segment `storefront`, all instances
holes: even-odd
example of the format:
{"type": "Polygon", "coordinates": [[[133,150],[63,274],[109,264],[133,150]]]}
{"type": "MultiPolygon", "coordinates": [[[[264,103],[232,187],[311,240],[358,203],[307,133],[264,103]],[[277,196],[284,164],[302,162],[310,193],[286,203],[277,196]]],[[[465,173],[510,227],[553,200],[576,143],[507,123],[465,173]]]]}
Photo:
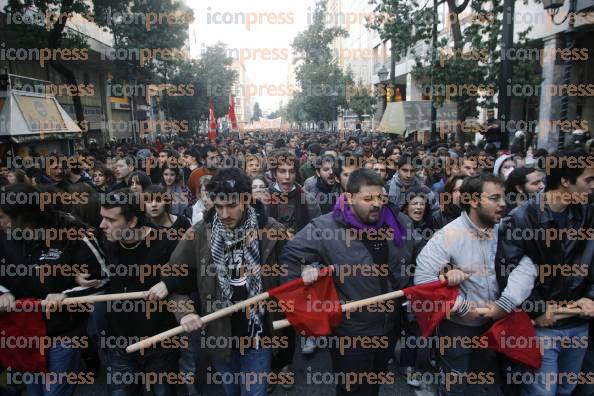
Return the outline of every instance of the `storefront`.
{"type": "Polygon", "coordinates": [[[80,144],[83,132],[56,99],[46,88],[49,82],[8,74],[0,77],[0,141],[3,146],[1,150],[4,160],[6,155],[16,156],[47,155],[53,152],[72,154],[80,144]]]}

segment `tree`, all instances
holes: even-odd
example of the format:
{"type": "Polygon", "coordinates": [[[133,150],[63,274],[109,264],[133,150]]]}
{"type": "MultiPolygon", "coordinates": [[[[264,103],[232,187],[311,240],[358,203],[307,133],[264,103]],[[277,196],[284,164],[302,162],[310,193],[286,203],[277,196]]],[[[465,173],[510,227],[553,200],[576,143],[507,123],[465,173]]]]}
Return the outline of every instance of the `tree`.
{"type": "MultiPolygon", "coordinates": [[[[414,44],[421,40],[428,46],[431,38],[430,32],[435,19],[433,12],[429,9],[417,8],[418,4],[413,0],[410,3],[402,0],[371,0],[378,11],[387,12],[388,16],[378,18],[369,26],[379,31],[381,38],[392,40],[398,51],[408,51],[416,58],[412,73],[413,77],[423,85],[423,91],[434,96],[436,104],[440,105],[446,100],[454,101],[458,106],[458,120],[463,121],[468,117],[478,116],[478,106],[491,106],[498,91],[499,68],[501,59],[500,54],[500,44],[502,40],[502,0],[463,0],[460,5],[454,0],[445,0],[449,9],[448,17],[451,22],[451,41],[444,37],[436,43],[436,51],[426,51],[419,55],[412,49],[414,44]],[[472,8],[473,17],[470,23],[462,30],[457,16],[469,6],[472,8]],[[401,23],[409,13],[417,16],[409,19],[409,24],[401,23]],[[422,33],[411,37],[410,31],[422,33]],[[432,86],[431,81],[439,82],[432,86]]],[[[514,63],[513,83],[540,84],[540,78],[533,73],[534,62],[521,60],[514,63]]],[[[515,48],[527,48],[529,44],[526,39],[528,31],[520,32],[515,48]]]]}
{"type": "Polygon", "coordinates": [[[349,108],[357,114],[359,121],[363,121],[363,116],[373,114],[376,100],[373,96],[369,94],[369,90],[365,87],[363,85],[362,81],[359,81],[355,91],[355,94],[350,97],[349,104],[349,108]]]}
{"type": "Polygon", "coordinates": [[[312,22],[305,31],[299,33],[291,44],[296,57],[296,79],[300,89],[295,95],[289,106],[291,116],[303,122],[303,117],[314,122],[335,120],[338,106],[347,107],[347,93],[353,82],[351,75],[343,72],[337,64],[332,62],[331,43],[338,37],[345,37],[348,33],[343,29],[334,27],[329,29],[325,24],[326,18],[327,0],[322,0],[317,3],[313,15],[312,22]],[[302,107],[299,109],[292,108],[297,105],[302,107]]]}
{"type": "Polygon", "coordinates": [[[140,82],[164,83],[168,82],[170,72],[180,60],[189,60],[189,52],[185,46],[185,42],[188,36],[188,25],[193,19],[193,12],[184,6],[180,2],[172,0],[127,0],[117,2],[113,0],[94,0],[95,10],[95,23],[112,31],[114,38],[114,49],[116,53],[134,54],[136,49],[145,49],[144,53],[140,53],[138,58],[131,56],[126,59],[115,59],[114,77],[118,80],[128,80],[131,76],[140,82]],[[168,15],[170,18],[162,18],[154,23],[149,19],[149,15],[168,15]],[[167,49],[169,53],[162,51],[152,51],[156,49],[167,49]]]}
{"type": "MultiPolygon", "coordinates": [[[[80,55],[79,59],[88,58],[88,48],[86,37],[72,30],[66,30],[66,24],[70,15],[75,13],[92,18],[91,5],[87,0],[9,0],[4,9],[5,13],[12,15],[34,14],[42,20],[38,23],[23,23],[10,25],[17,33],[16,37],[21,47],[33,49],[48,49],[52,50],[65,49],[78,50],[80,55]]],[[[84,129],[84,114],[76,77],[72,67],[68,66],[61,57],[53,57],[48,61],[48,65],[65,79],[69,85],[75,87],[75,92],[72,96],[76,117],[80,127],[84,129]]]]}
{"type": "Polygon", "coordinates": [[[251,121],[259,121],[262,116],[262,112],[261,110],[258,102],[257,101],[254,105],[252,114],[251,121]]]}
{"type": "Polygon", "coordinates": [[[220,116],[227,113],[229,102],[229,95],[238,73],[229,67],[233,60],[227,55],[227,47],[223,44],[219,43],[214,46],[207,48],[199,60],[183,61],[178,62],[171,74],[170,82],[178,87],[184,85],[188,88],[185,95],[167,97],[169,113],[174,119],[189,121],[190,130],[197,130],[201,119],[207,119],[209,114],[210,99],[212,99],[215,109],[215,113],[220,116]]]}

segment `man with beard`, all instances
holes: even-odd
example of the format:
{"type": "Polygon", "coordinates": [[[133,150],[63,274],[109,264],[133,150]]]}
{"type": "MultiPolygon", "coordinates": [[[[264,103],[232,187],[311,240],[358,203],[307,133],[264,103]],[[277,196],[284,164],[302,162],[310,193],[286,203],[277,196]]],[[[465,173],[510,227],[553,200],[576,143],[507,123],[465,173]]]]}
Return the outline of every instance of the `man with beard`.
{"type": "MultiPolygon", "coordinates": [[[[346,193],[341,195],[334,211],[316,218],[296,235],[294,239],[288,242],[280,257],[281,264],[287,267],[289,280],[302,276],[307,284],[314,282],[321,267],[334,266],[333,277],[340,301],[356,301],[400,289],[409,279],[405,266],[414,261],[414,241],[405,239],[406,229],[410,224],[405,216],[388,203],[381,178],[371,170],[363,168],[354,171],[349,177],[346,193]],[[332,231],[333,238],[323,237],[320,230],[332,231]]],[[[388,379],[391,374],[388,369],[388,361],[392,355],[399,315],[399,303],[390,300],[384,304],[358,310],[349,314],[328,338],[334,371],[338,376],[358,375],[354,384],[346,384],[340,380],[336,385],[336,395],[378,396],[381,381],[370,380],[364,373],[372,374],[378,378],[388,379]],[[360,345],[340,350],[339,346],[343,340],[364,337],[378,342],[371,348],[360,345]]]]}
{"type": "Polygon", "coordinates": [[[306,180],[304,184],[304,190],[313,196],[320,207],[322,214],[326,214],[332,210],[340,193],[339,183],[337,183],[333,168],[335,160],[332,156],[325,155],[317,159],[315,166],[316,168],[316,175],[306,180]]]}
{"type": "Polygon", "coordinates": [[[524,203],[531,197],[545,188],[545,173],[537,168],[516,168],[511,171],[506,181],[506,198],[507,205],[506,214],[512,211],[515,207],[520,206],[524,203]]]}
{"type": "Polygon", "coordinates": [[[373,142],[371,138],[365,138],[363,141],[362,156],[366,159],[373,158],[373,150],[372,148],[373,142]]]}
{"type": "Polygon", "coordinates": [[[544,354],[541,367],[534,374],[534,380],[522,385],[522,395],[570,395],[577,383],[568,379],[570,375],[578,377],[587,348],[580,342],[565,343],[561,340],[582,340],[588,337],[589,322],[594,315],[594,286],[592,268],[594,257],[594,239],[586,237],[594,222],[593,206],[588,204],[588,197],[594,189],[594,158],[581,151],[557,153],[546,158],[547,168],[546,191],[538,193],[526,203],[511,211],[501,224],[496,262],[499,285],[503,291],[487,316],[495,320],[503,317],[521,304],[535,323],[536,333],[543,343],[544,354]],[[557,320],[550,310],[560,305],[581,307],[582,315],[557,320]],[[557,373],[565,373],[566,377],[557,377],[557,373]],[[566,271],[556,270],[566,267],[566,271]]]}
{"type": "MultiPolygon", "coordinates": [[[[172,277],[165,281],[166,287],[157,294],[157,298],[164,298],[170,293],[173,300],[180,304],[191,299],[188,295],[197,291],[201,308],[192,313],[176,315],[185,330],[191,332],[202,328],[203,324],[199,315],[207,315],[223,307],[248,299],[280,284],[279,272],[269,270],[278,265],[283,243],[287,238],[284,227],[266,214],[262,202],[252,199],[250,179],[239,168],[226,168],[218,171],[206,185],[207,192],[214,202],[214,208],[207,212],[203,220],[194,225],[178,244],[169,262],[172,266],[188,267],[187,276],[172,277]]],[[[206,351],[211,359],[215,369],[207,369],[222,378],[246,378],[253,374],[257,379],[252,383],[244,381],[224,381],[225,395],[266,395],[268,376],[283,351],[284,343],[271,343],[270,339],[283,339],[272,331],[272,322],[283,317],[278,309],[269,309],[266,303],[255,308],[243,310],[210,323],[204,328],[203,341],[208,347],[206,351]]],[[[283,384],[292,383],[287,376],[283,384]]]]}
{"type": "MultiPolygon", "coordinates": [[[[442,321],[436,331],[439,337],[476,337],[485,333],[493,323],[489,319],[481,317],[476,311],[476,306],[484,306],[500,297],[495,270],[495,255],[497,244],[498,223],[504,214],[505,200],[503,181],[490,173],[465,179],[460,189],[461,201],[464,210],[460,216],[440,230],[430,239],[417,258],[413,281],[417,285],[439,280],[439,275],[445,272],[450,285],[460,285],[460,293],[450,318],[442,321]],[[448,262],[456,267],[447,271],[448,262]]],[[[469,371],[478,372],[471,364],[471,358],[481,358],[484,365],[479,371],[484,373],[495,370],[495,357],[480,349],[464,348],[461,344],[444,350],[443,355],[439,355],[440,372],[453,381],[447,385],[440,376],[439,395],[468,395],[467,380],[469,371]]]]}

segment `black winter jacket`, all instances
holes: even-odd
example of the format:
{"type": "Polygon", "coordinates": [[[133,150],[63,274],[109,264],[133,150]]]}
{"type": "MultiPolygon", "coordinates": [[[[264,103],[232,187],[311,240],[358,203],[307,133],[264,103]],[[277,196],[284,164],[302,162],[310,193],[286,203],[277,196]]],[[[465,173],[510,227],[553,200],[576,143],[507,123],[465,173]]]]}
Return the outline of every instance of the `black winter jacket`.
{"type": "MultiPolygon", "coordinates": [[[[536,279],[532,291],[525,304],[527,313],[533,318],[544,314],[545,302],[556,302],[560,304],[577,300],[583,297],[594,299],[594,239],[589,234],[594,224],[594,213],[592,206],[577,204],[570,205],[568,209],[567,228],[574,236],[562,230],[554,219],[549,206],[544,203],[544,194],[538,194],[523,205],[513,210],[502,222],[499,233],[496,261],[498,281],[501,291],[506,287],[509,275],[523,257],[527,255],[538,268],[539,274],[536,279]]],[[[573,322],[583,324],[583,319],[572,317],[557,322],[557,326],[568,326],[573,322]]],[[[523,288],[527,285],[514,285],[514,288],[523,288]]]]}

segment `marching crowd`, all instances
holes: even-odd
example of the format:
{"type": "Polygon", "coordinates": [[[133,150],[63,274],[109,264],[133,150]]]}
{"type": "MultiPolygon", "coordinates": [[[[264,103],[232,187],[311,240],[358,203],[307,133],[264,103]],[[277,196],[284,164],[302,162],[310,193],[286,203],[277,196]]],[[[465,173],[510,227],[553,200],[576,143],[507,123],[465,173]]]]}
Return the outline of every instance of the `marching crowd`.
{"type": "MultiPolygon", "coordinates": [[[[256,133],[243,136],[219,136],[213,143],[201,136],[168,141],[112,144],[67,156],[55,153],[46,156],[10,157],[1,171],[0,218],[0,313],[14,309],[19,298],[43,299],[53,311],[44,317],[50,344],[45,353],[48,373],[104,373],[112,396],[139,395],[148,388],[157,396],[175,395],[179,387],[189,395],[200,394],[199,378],[219,379],[227,395],[267,395],[277,386],[289,391],[301,378],[290,369],[295,354],[330,353],[337,395],[378,395],[380,386],[394,381],[394,369],[404,372],[408,385],[418,387],[427,381],[424,373],[436,373],[429,385],[440,395],[497,394],[547,395],[594,394],[594,351],[588,340],[590,320],[594,315],[594,141],[581,134],[566,150],[549,154],[520,133],[504,151],[497,133],[478,143],[420,144],[389,135],[355,134],[346,137],[325,133],[256,133]],[[340,302],[354,301],[445,278],[449,285],[461,287],[453,310],[430,338],[449,341],[447,349],[423,340],[407,300],[394,300],[350,312],[323,342],[314,337],[301,337],[290,328],[275,330],[271,323],[284,318],[283,309],[270,301],[205,324],[201,317],[301,276],[307,285],[317,281],[320,269],[330,266],[340,302]],[[532,372],[488,349],[451,341],[480,337],[494,322],[521,308],[532,318],[538,337],[545,339],[541,369],[532,372]],[[144,291],[143,299],[100,303],[68,310],[59,304],[67,297],[144,291]],[[126,346],[179,325],[188,333],[140,352],[126,353],[126,346]],[[580,308],[579,315],[560,317],[552,314],[557,307],[580,308]]],[[[2,395],[26,389],[27,395],[72,396],[79,381],[32,381],[15,384],[14,370],[5,367],[2,395]]]]}

